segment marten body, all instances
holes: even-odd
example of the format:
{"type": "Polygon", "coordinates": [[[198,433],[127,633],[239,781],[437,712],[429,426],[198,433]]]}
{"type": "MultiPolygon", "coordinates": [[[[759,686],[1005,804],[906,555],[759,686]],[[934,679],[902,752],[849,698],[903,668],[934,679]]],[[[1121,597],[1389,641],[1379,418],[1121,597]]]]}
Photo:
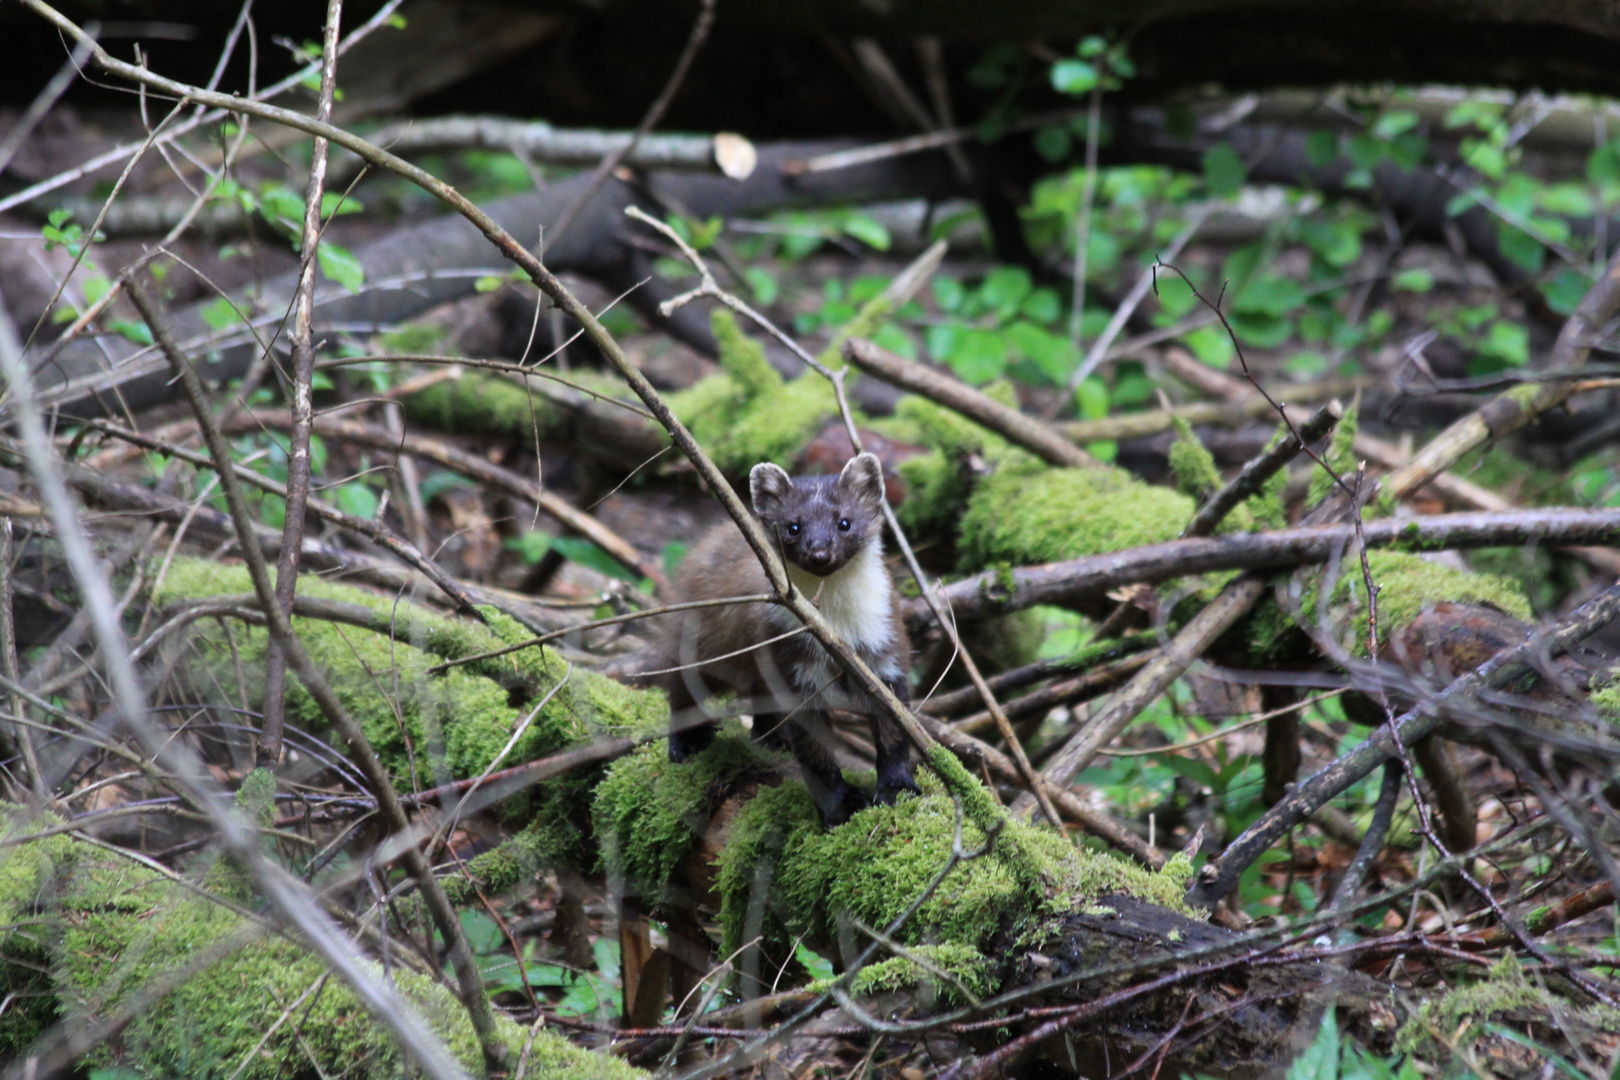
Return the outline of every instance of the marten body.
{"type": "MultiPolygon", "coordinates": [[[[731,690],[748,700],[756,737],[787,743],[799,763],[826,825],[838,825],[870,802],[865,794],[845,781],[828,746],[827,709],[837,708],[867,715],[871,720],[878,769],[877,800],[891,803],[900,791],[916,791],[905,732],[848,675],[790,611],[778,604],[757,602],[696,609],[665,617],[663,668],[681,668],[661,676],[671,704],[670,759],[678,762],[710,745],[717,724],[700,718],[702,704],[715,693],[731,690]]],[[[882,562],[882,474],[876,457],[862,453],[836,477],[792,478],[776,465],[760,464],[749,475],[754,512],[784,558],[795,587],[816,603],[829,625],[903,701],[909,702],[910,643],[895,606],[893,585],[882,562]]],[[[772,593],[762,566],[734,523],[712,529],[686,556],[674,587],[676,602],[772,593]]]]}

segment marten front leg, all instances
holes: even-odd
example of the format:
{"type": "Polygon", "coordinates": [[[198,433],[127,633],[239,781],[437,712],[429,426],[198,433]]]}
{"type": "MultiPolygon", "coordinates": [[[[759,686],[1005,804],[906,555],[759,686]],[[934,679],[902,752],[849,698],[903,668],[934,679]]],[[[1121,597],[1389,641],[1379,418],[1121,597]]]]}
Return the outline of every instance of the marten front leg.
{"type": "MultiPolygon", "coordinates": [[[[922,794],[915,782],[910,753],[910,742],[904,728],[874,703],[870,719],[870,726],[877,758],[877,784],[874,796],[876,802],[892,805],[901,791],[922,794]]],[[[886,680],[885,684],[908,709],[910,705],[909,686],[905,676],[886,680]]]]}
{"type": "Polygon", "coordinates": [[[856,813],[872,804],[866,794],[846,781],[825,741],[828,736],[826,713],[805,705],[794,715],[783,721],[782,727],[809,790],[816,804],[825,829],[841,825],[856,813]]]}
{"type": "Polygon", "coordinates": [[[719,726],[715,721],[694,722],[699,714],[699,707],[683,671],[665,684],[670,707],[670,720],[668,742],[668,757],[671,762],[681,762],[706,750],[714,742],[719,726]]]}

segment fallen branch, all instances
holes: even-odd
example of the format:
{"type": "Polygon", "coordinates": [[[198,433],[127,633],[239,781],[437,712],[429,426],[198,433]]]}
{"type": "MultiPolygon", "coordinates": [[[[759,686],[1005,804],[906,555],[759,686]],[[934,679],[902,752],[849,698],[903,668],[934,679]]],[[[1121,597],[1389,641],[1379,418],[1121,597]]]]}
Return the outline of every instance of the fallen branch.
{"type": "MultiPolygon", "coordinates": [[[[1160,582],[1181,576],[1227,570],[1273,570],[1326,561],[1357,535],[1353,524],[1302,527],[1224,537],[1185,539],[1007,571],[987,571],[945,586],[942,595],[959,619],[983,619],[1043,604],[1065,605],[1102,595],[1127,584],[1160,582]]],[[[1539,509],[1492,513],[1453,513],[1402,520],[1389,519],[1366,523],[1364,530],[1366,545],[1421,551],[1528,545],[1610,544],[1620,538],[1620,510],[1539,509]]],[[[908,601],[904,613],[909,625],[925,628],[930,614],[920,600],[908,601]]]]}

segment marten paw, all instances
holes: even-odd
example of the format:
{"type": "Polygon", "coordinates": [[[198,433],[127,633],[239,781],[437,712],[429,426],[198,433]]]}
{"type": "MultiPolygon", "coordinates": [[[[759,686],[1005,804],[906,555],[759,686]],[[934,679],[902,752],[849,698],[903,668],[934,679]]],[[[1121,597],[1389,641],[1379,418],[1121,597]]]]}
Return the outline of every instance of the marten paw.
{"type": "Polygon", "coordinates": [[[714,741],[718,728],[708,723],[670,732],[668,743],[668,757],[671,762],[682,762],[708,749],[714,741]]]}
{"type": "Polygon", "coordinates": [[[844,782],[836,789],[828,794],[823,805],[818,806],[824,827],[830,829],[845,823],[856,813],[871,806],[871,800],[864,791],[844,782]]]}
{"type": "Polygon", "coordinates": [[[917,795],[922,795],[910,772],[897,772],[893,775],[880,778],[874,794],[874,801],[886,805],[894,805],[900,793],[905,792],[917,795]]]}

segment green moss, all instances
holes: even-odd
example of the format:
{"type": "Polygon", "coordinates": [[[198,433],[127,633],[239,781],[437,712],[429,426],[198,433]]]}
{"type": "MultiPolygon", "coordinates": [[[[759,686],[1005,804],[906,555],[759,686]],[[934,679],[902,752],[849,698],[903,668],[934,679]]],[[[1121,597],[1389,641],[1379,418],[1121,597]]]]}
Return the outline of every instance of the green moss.
{"type": "Polygon", "coordinates": [[[786,758],[758,746],[738,726],[729,724],[709,748],[685,763],[669,762],[666,742],[654,742],[614,762],[594,792],[593,815],[604,867],[613,878],[621,876],[630,893],[651,898],[661,897],[665,885],[689,856],[697,838],[732,782],[751,769],[774,777],[786,758]]]}
{"type": "Polygon", "coordinates": [[[1424,1002],[1402,1026],[1396,1035],[1396,1049],[1425,1056],[1444,1053],[1448,1044],[1456,1045],[1464,1028],[1483,1024],[1504,1013],[1524,1010],[1562,1024],[1572,1020],[1585,1027],[1611,1033],[1620,1031],[1620,1010],[1597,1005],[1577,1004],[1528,979],[1517,957],[1509,953],[1491,967],[1485,980],[1458,987],[1424,1002]]]}
{"type": "Polygon", "coordinates": [[[9,845],[0,849],[0,998],[10,1002],[0,1013],[0,1060],[12,1060],[60,1019],[57,999],[48,974],[51,942],[59,935],[56,921],[44,906],[72,869],[78,845],[68,836],[60,835],[19,843],[20,839],[61,823],[50,814],[32,814],[0,802],[0,837],[9,845]]]}
{"type": "MultiPolygon", "coordinates": [[[[437,382],[401,399],[407,416],[415,422],[438,430],[503,436],[526,445],[539,438],[566,434],[573,422],[572,410],[552,399],[552,392],[531,388],[495,374],[473,373],[437,382]]],[[[570,381],[609,398],[624,398],[627,392],[623,382],[617,377],[590,371],[570,372],[570,381]]],[[[578,393],[567,389],[568,398],[578,393]]]]}
{"type": "Polygon", "coordinates": [[[743,333],[730,309],[716,307],[711,316],[711,328],[717,343],[721,367],[745,398],[752,399],[779,389],[783,384],[783,379],[771,366],[761,345],[743,333]]]}
{"type": "Polygon", "coordinates": [[[250,820],[263,829],[269,827],[274,821],[274,800],[276,785],[274,774],[260,766],[243,778],[236,795],[236,807],[250,820]]]}
{"type": "Polygon", "coordinates": [[[717,309],[711,319],[721,351],[722,373],[706,378],[667,399],[671,408],[724,472],[740,477],[760,461],[788,462],[837,414],[836,398],[831,384],[812,371],[786,382],[770,367],[760,346],[741,332],[729,310],[717,309]]]}
{"type": "Polygon", "coordinates": [[[971,484],[963,469],[961,461],[936,449],[902,461],[896,471],[905,484],[906,498],[896,509],[897,518],[909,535],[916,537],[943,537],[953,535],[957,517],[971,490],[971,484]]]}
{"type": "MultiPolygon", "coordinates": [[[[931,971],[908,956],[895,956],[863,967],[851,980],[850,991],[854,997],[868,997],[913,988],[920,988],[925,996],[940,995],[950,1004],[965,1004],[958,990],[949,982],[940,979],[931,971]]],[[[981,998],[990,994],[996,989],[990,960],[970,946],[954,943],[919,945],[907,950],[952,977],[973,996],[981,998]]],[[[810,989],[819,990],[822,984],[814,984],[810,989]]]]}
{"type": "MultiPolygon", "coordinates": [[[[537,703],[545,701],[499,764],[513,767],[596,737],[634,737],[664,727],[668,707],[661,692],[635,690],[602,675],[575,668],[554,651],[533,647],[429,675],[426,671],[443,657],[457,658],[519,643],[533,636],[519,622],[492,610],[485,610],[486,627],[442,617],[413,606],[400,605],[418,641],[409,643],[351,626],[295,617],[294,626],[346,709],[358,720],[379,757],[400,787],[411,791],[480,775],[495,761],[537,703]]],[[[549,831],[549,857],[586,867],[594,860],[584,823],[569,816],[569,810],[584,805],[601,769],[584,767],[531,787],[506,799],[497,810],[506,820],[529,822],[539,815],[549,831]]],[[[236,683],[236,663],[244,669],[249,708],[261,705],[266,631],[237,625],[227,634],[216,626],[199,626],[192,638],[193,662],[187,666],[200,701],[236,683]]],[[[245,568],[183,559],[173,566],[157,601],[250,591],[245,568]]],[[[305,577],[298,586],[302,594],[362,604],[385,614],[397,608],[391,599],[305,577]]],[[[324,717],[301,683],[288,681],[288,718],[303,729],[327,735],[324,717]]]]}
{"type": "MultiPolygon", "coordinates": [[[[322,1069],[352,1077],[395,1077],[405,1067],[392,1037],[324,963],[297,941],[273,934],[254,941],[191,975],[176,991],[138,1013],[115,1044],[106,1044],[91,1055],[91,1064],[120,1065],[146,1075],[221,1077],[269,1078],[302,1073],[312,1060],[322,1069]],[[296,1003],[295,1023],[282,1018],[296,1003]]],[[[61,932],[51,953],[54,988],[70,1020],[103,1015],[244,929],[237,914],[136,864],[98,853],[81,859],[60,901],[61,932]]],[[[463,1066],[476,1073],[482,1070],[482,1053],[465,1011],[445,987],[424,976],[394,967],[386,976],[463,1066]]],[[[542,1032],[536,1048],[557,1069],[545,1075],[626,1080],[641,1074],[622,1063],[571,1046],[558,1036],[542,1032]]],[[[497,1014],[499,1033],[514,1056],[528,1035],[521,1026],[497,1014]]],[[[385,977],[379,966],[367,964],[371,977],[385,977]]]]}
{"type": "Polygon", "coordinates": [[[771,887],[786,846],[821,827],[815,804],[802,782],[792,781],[759,789],[733,820],[727,842],[718,857],[716,888],[720,897],[721,955],[734,956],[754,933],[759,933],[773,950],[784,952],[791,938],[786,925],[796,921],[780,890],[771,887]],[[762,923],[756,931],[747,926],[748,909],[758,887],[763,888],[762,923]]]}
{"type": "MultiPolygon", "coordinates": [[[[1491,575],[1470,573],[1403,552],[1379,551],[1367,553],[1372,580],[1379,588],[1378,605],[1380,640],[1387,640],[1433,604],[1445,601],[1487,604],[1525,621],[1533,617],[1528,601],[1516,582],[1491,575]]],[[[1365,584],[1358,562],[1347,560],[1334,590],[1330,626],[1353,626],[1356,654],[1365,656],[1368,619],[1365,584]]],[[[1306,606],[1315,618],[1313,602],[1306,606]]]]}
{"type": "MultiPolygon", "coordinates": [[[[723,949],[744,943],[744,921],[756,884],[769,883],[767,940],[805,936],[814,941],[837,941],[840,920],[851,916],[874,928],[886,928],[915,900],[950,861],[957,820],[956,806],[937,777],[919,772],[923,795],[860,811],[846,825],[827,831],[817,827],[813,805],[797,781],[762,791],[736,816],[716,881],[722,897],[723,949]]],[[[1182,860],[1158,875],[1102,854],[1078,851],[1064,835],[1010,820],[952,756],[941,750],[929,759],[961,787],[963,846],[972,853],[983,847],[986,833],[980,822],[1004,822],[990,852],[958,863],[897,935],[902,944],[948,945],[985,952],[993,942],[1035,933],[1051,917],[1092,896],[1125,892],[1181,911],[1191,865],[1182,860]]]]}
{"type": "Polygon", "coordinates": [[[1177,536],[1194,510],[1192,500],[1179,493],[1139,482],[1123,471],[1111,468],[1045,469],[1029,459],[1009,455],[994,474],[981,481],[961,519],[960,568],[968,572],[999,561],[1020,565],[1067,559],[1171,540],[1177,536]]]}
{"type": "Polygon", "coordinates": [[[1207,501],[1223,484],[1213,456],[1199,439],[1190,424],[1182,417],[1176,416],[1171,420],[1176,434],[1169,452],[1169,466],[1175,481],[1176,489],[1199,504],[1207,501]]]}
{"type": "Polygon", "coordinates": [[[1315,507],[1336,487],[1333,473],[1348,482],[1352,482],[1358,466],[1353,444],[1359,425],[1359,398],[1347,408],[1343,417],[1336,426],[1322,459],[1333,471],[1332,475],[1318,465],[1314,467],[1310,478],[1306,506],[1315,507]]]}
{"type": "Polygon", "coordinates": [[[1620,721],[1620,680],[1609,683],[1591,694],[1590,699],[1591,703],[1598,712],[1612,721],[1620,721]]]}
{"type": "MultiPolygon", "coordinates": [[[[1490,605],[1522,620],[1533,618],[1530,605],[1518,583],[1508,578],[1459,570],[1410,553],[1384,550],[1368,552],[1368,564],[1373,582],[1379,587],[1378,612],[1380,641],[1387,641],[1431,605],[1447,601],[1490,605]]],[[[1365,584],[1358,559],[1346,559],[1340,570],[1326,620],[1346,648],[1359,657],[1367,656],[1368,615],[1365,584]]],[[[1273,655],[1290,640],[1295,628],[1293,620],[1268,597],[1247,623],[1252,647],[1262,655],[1273,655]]],[[[1301,600],[1301,616],[1315,626],[1323,623],[1315,577],[1307,585],[1301,600]]]]}

